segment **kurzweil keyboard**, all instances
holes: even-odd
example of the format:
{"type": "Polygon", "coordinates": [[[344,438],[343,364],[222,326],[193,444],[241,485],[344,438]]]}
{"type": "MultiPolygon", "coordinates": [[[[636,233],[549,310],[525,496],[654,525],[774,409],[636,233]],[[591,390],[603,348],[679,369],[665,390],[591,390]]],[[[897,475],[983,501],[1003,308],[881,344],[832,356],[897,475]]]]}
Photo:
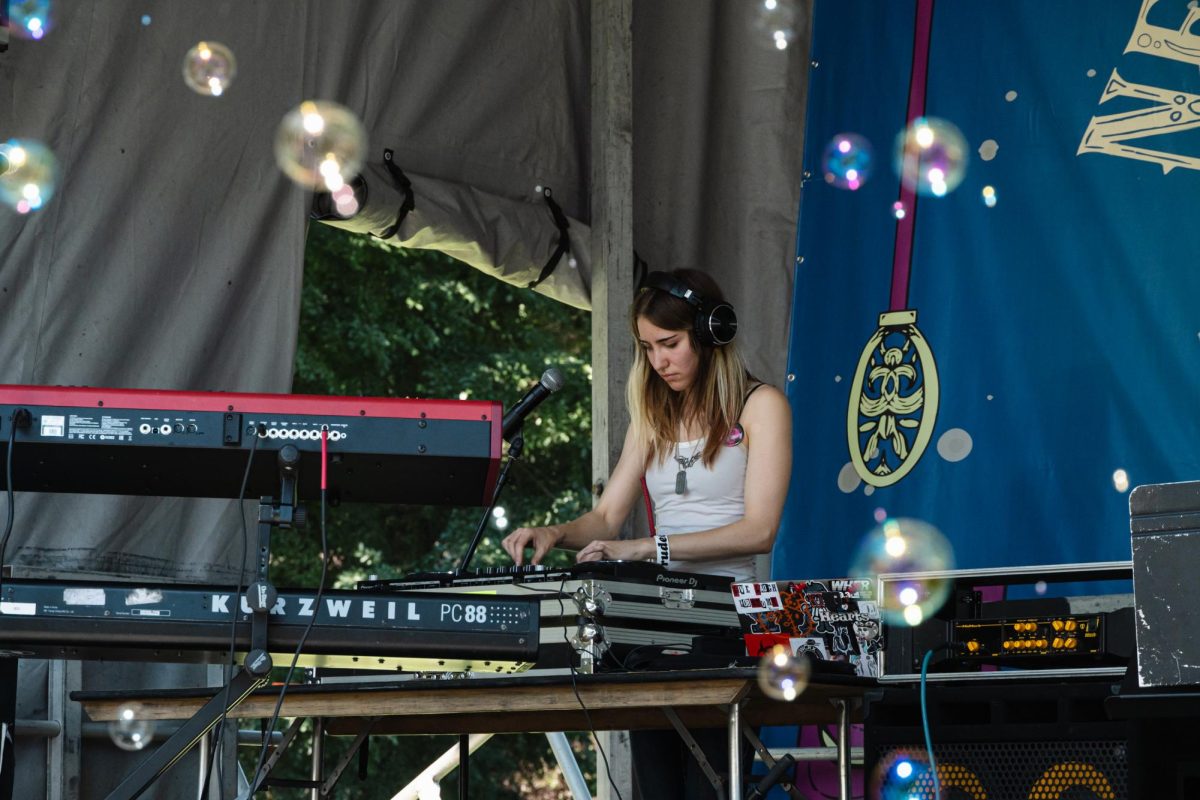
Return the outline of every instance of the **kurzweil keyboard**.
{"type": "MultiPolygon", "coordinates": [[[[315,591],[281,590],[269,616],[268,649],[277,665],[288,664],[306,626],[316,615],[298,663],[303,666],[412,671],[465,671],[494,674],[522,671],[537,660],[539,635],[539,599],[507,596],[326,591],[318,604],[315,591]]],[[[248,649],[251,631],[250,613],[244,599],[228,588],[179,584],[74,583],[36,580],[5,580],[0,591],[0,654],[6,657],[218,663],[228,660],[231,633],[236,626],[234,651],[242,655],[248,649]]]]}
{"type": "Polygon", "coordinates": [[[0,385],[0,476],[10,436],[15,437],[12,483],[16,490],[30,491],[238,498],[251,447],[256,447],[245,497],[277,496],[280,483],[275,453],[285,445],[294,445],[300,453],[299,494],[311,499],[319,491],[323,430],[326,436],[329,497],[334,502],[387,502],[429,505],[487,505],[496,481],[501,453],[501,406],[496,402],[474,401],[80,388],[0,385]]]}
{"type": "Polygon", "coordinates": [[[541,647],[536,669],[565,670],[569,664],[582,673],[626,668],[630,658],[651,655],[657,650],[673,648],[680,653],[696,653],[702,643],[719,648],[727,642],[737,655],[744,654],[739,621],[730,589],[731,577],[669,571],[645,561],[598,561],[561,568],[534,566],[485,568],[475,573],[420,573],[401,580],[388,580],[359,583],[360,589],[374,593],[390,590],[406,593],[454,592],[466,597],[540,598],[541,647]]]}

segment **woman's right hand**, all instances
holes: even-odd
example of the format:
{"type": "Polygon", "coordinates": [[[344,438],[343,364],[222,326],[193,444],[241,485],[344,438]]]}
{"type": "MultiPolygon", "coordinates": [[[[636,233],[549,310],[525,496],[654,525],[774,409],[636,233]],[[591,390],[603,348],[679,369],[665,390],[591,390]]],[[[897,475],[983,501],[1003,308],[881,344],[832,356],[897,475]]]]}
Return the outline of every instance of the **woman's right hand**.
{"type": "Polygon", "coordinates": [[[539,527],[531,528],[523,527],[517,529],[502,540],[501,544],[504,549],[518,566],[523,564],[524,553],[527,548],[533,548],[533,553],[529,563],[537,565],[550,549],[557,545],[561,538],[561,534],[554,527],[539,527]]]}

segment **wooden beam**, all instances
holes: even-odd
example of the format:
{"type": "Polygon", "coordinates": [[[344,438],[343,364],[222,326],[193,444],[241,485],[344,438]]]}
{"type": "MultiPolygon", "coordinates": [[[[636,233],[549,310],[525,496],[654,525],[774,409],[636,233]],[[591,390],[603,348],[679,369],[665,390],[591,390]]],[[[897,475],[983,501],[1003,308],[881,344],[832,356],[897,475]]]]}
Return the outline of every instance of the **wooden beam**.
{"type": "Polygon", "coordinates": [[[601,488],[616,463],[626,428],[625,389],[634,346],[628,330],[627,314],[633,293],[632,56],[632,0],[591,0],[591,110],[592,164],[591,207],[592,301],[593,459],[593,485],[601,488]]]}
{"type": "MultiPolygon", "coordinates": [[[[591,234],[592,274],[591,295],[592,317],[592,467],[594,499],[599,497],[618,458],[626,427],[624,395],[633,352],[625,321],[633,290],[632,30],[632,0],[591,0],[590,42],[591,70],[591,234]]],[[[632,776],[627,734],[607,733],[597,735],[611,776],[619,792],[614,793],[607,780],[597,778],[598,800],[632,795],[632,776]]],[[[632,536],[633,526],[626,521],[622,537],[632,536]]]]}

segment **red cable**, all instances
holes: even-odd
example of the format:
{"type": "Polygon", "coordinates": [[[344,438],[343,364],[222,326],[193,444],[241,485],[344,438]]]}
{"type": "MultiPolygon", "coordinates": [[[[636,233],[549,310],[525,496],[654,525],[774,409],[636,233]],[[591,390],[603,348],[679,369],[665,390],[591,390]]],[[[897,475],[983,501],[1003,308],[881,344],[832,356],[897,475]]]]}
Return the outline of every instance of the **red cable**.
{"type": "Polygon", "coordinates": [[[323,493],[327,488],[327,452],[328,430],[328,426],[323,426],[321,432],[321,471],[320,488],[323,493]]]}

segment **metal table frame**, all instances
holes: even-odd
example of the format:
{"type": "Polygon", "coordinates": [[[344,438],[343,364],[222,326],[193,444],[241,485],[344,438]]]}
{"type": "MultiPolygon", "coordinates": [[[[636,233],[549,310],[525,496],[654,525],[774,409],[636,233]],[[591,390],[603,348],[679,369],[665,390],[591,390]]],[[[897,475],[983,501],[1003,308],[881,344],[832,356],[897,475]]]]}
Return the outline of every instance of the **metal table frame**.
{"type": "MultiPolygon", "coordinates": [[[[850,800],[849,725],[860,717],[861,697],[876,681],[844,675],[815,675],[805,692],[791,703],[772,700],[761,693],[753,669],[702,670],[446,680],[398,680],[394,682],[344,682],[290,686],[280,716],[322,719],[325,731],[333,735],[395,734],[442,734],[712,728],[728,730],[731,784],[741,785],[742,768],[739,743],[743,727],[765,725],[836,724],[840,799],[850,800]]],[[[137,699],[149,719],[179,719],[189,717],[212,695],[201,690],[170,690],[137,694],[88,691],[72,693],[93,721],[111,720],[120,704],[137,699]]],[[[229,712],[229,718],[270,718],[279,688],[257,690],[229,712]]]]}

